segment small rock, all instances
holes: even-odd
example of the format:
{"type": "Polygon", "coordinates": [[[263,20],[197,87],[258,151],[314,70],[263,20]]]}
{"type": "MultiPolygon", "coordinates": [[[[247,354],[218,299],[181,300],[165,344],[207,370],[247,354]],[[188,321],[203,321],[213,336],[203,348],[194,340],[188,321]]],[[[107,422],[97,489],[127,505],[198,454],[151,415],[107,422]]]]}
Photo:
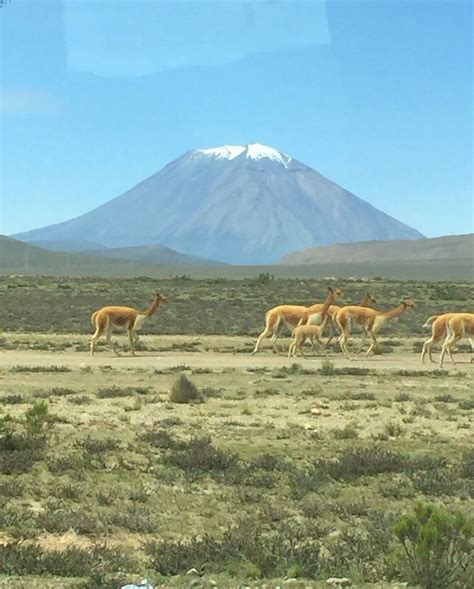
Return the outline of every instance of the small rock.
{"type": "Polygon", "coordinates": [[[317,408],[312,408],[310,411],[311,414],[314,415],[321,415],[321,410],[317,408]]]}
{"type": "Polygon", "coordinates": [[[186,573],[186,575],[194,575],[199,576],[199,573],[196,568],[190,568],[186,573]]]}
{"type": "Polygon", "coordinates": [[[292,585],[298,583],[298,579],[296,578],[289,578],[283,581],[283,585],[292,585]]]}
{"type": "Polygon", "coordinates": [[[352,585],[352,581],[350,579],[343,577],[345,578],[337,578],[333,577],[328,579],[327,578],[326,584],[333,587],[348,587],[352,585]]]}
{"type": "Polygon", "coordinates": [[[210,579],[206,582],[211,586],[214,587],[218,587],[216,586],[218,585],[216,581],[212,579],[210,579]]]}

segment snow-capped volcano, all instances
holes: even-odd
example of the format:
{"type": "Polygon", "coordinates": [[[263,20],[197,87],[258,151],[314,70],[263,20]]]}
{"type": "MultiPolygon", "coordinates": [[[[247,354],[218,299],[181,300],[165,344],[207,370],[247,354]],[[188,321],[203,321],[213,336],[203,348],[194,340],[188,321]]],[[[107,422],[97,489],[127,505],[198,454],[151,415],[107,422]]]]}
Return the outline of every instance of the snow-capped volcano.
{"type": "Polygon", "coordinates": [[[273,148],[257,143],[242,146],[240,145],[225,145],[220,147],[197,150],[199,152],[220,159],[232,160],[244,154],[245,159],[259,160],[263,158],[267,158],[271,160],[276,161],[282,164],[286,167],[290,163],[292,158],[273,148]]]}
{"type": "Polygon", "coordinates": [[[290,252],[319,245],[359,241],[420,238],[420,233],[396,220],[327,179],[311,168],[271,147],[256,143],[247,145],[227,145],[189,151],[128,191],[103,205],[81,216],[59,224],[27,232],[16,236],[24,241],[89,239],[112,248],[160,244],[187,254],[237,264],[260,264],[274,262],[290,252]]]}

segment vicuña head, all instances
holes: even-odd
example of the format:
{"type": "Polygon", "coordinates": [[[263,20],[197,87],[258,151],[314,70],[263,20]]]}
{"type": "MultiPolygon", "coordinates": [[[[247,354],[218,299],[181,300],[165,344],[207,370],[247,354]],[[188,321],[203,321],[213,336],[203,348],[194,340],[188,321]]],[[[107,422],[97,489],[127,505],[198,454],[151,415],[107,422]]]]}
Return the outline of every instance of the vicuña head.
{"type": "Polygon", "coordinates": [[[328,288],[329,292],[333,294],[334,298],[337,298],[342,299],[344,295],[343,291],[342,291],[338,288],[333,287],[329,286],[328,288]]]}
{"type": "Polygon", "coordinates": [[[367,302],[367,306],[369,307],[377,304],[377,300],[372,296],[370,292],[366,292],[365,299],[367,302]]]}
{"type": "Polygon", "coordinates": [[[163,303],[167,303],[168,301],[165,297],[158,292],[156,292],[155,299],[158,302],[163,303]]]}
{"type": "Polygon", "coordinates": [[[400,303],[406,308],[404,309],[410,308],[416,309],[416,305],[415,301],[411,300],[404,300],[400,303]]]}

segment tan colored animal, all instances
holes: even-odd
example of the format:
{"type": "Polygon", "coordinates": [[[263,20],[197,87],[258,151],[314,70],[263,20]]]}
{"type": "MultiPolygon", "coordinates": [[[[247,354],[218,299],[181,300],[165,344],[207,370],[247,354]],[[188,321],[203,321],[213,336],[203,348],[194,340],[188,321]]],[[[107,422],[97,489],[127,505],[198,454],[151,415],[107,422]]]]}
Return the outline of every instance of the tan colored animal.
{"type": "MultiPolygon", "coordinates": [[[[472,336],[474,336],[474,314],[468,313],[453,313],[447,320],[446,327],[447,335],[441,351],[439,366],[442,367],[446,352],[448,353],[452,363],[455,364],[453,355],[453,351],[455,344],[465,337],[468,337],[471,347],[471,351],[474,352],[474,341],[472,336]]],[[[474,360],[472,357],[471,362],[474,360]]]]}
{"type": "Polygon", "coordinates": [[[431,326],[432,334],[430,338],[424,342],[421,354],[421,361],[424,362],[427,352],[429,357],[430,362],[434,362],[432,358],[432,347],[446,335],[447,321],[454,313],[444,313],[446,314],[432,316],[427,319],[423,327],[431,326]]]}
{"type": "MultiPolygon", "coordinates": [[[[280,305],[269,310],[265,316],[265,328],[258,338],[254,349],[252,355],[256,353],[259,349],[261,344],[264,339],[271,336],[271,342],[275,353],[277,353],[276,341],[279,335],[280,328],[285,325],[291,333],[300,323],[305,324],[310,314],[315,312],[315,307],[320,305],[319,304],[308,307],[297,305],[280,305]]],[[[334,294],[335,298],[342,298],[343,294],[339,289],[334,289],[334,294]]]]}
{"type": "Polygon", "coordinates": [[[328,310],[332,304],[335,296],[335,292],[333,288],[329,287],[329,293],[319,313],[319,315],[322,321],[319,325],[310,324],[300,325],[293,330],[293,340],[290,345],[288,355],[289,358],[296,356],[296,351],[300,351],[303,356],[304,352],[302,346],[308,338],[311,342],[314,350],[316,353],[316,340],[321,348],[319,349],[324,349],[324,345],[320,338],[322,335],[328,319],[328,310]]]}
{"type": "MultiPolygon", "coordinates": [[[[329,325],[330,331],[328,340],[323,344],[326,349],[338,332],[338,328],[336,318],[337,313],[342,307],[335,305],[331,305],[327,312],[330,321],[329,325]]],[[[306,325],[316,325],[320,324],[322,320],[321,311],[323,304],[317,304],[310,307],[313,311],[309,316],[306,325]]],[[[368,291],[362,299],[358,306],[363,307],[373,307],[377,302],[368,291]]]]}
{"type": "Polygon", "coordinates": [[[336,321],[339,327],[341,334],[338,341],[343,352],[346,357],[350,358],[347,342],[351,333],[351,323],[361,326],[364,331],[363,340],[358,352],[364,348],[367,335],[371,338],[372,342],[367,351],[366,356],[370,354],[378,344],[376,335],[387,320],[399,316],[409,308],[414,308],[416,304],[412,301],[402,301],[398,306],[391,310],[386,312],[377,311],[373,309],[356,306],[350,306],[344,307],[336,314],[336,321]]]}
{"type": "Polygon", "coordinates": [[[107,344],[119,355],[118,350],[111,344],[111,338],[113,326],[123,328],[128,331],[130,345],[132,355],[135,355],[135,344],[140,340],[136,332],[141,328],[145,320],[154,314],[161,303],[167,303],[167,299],[159,293],[156,293],[154,300],[150,307],[143,312],[131,307],[115,306],[106,306],[94,312],[91,317],[92,326],[95,327],[95,332],[91,339],[90,347],[91,355],[94,355],[97,340],[105,333],[107,344]]]}

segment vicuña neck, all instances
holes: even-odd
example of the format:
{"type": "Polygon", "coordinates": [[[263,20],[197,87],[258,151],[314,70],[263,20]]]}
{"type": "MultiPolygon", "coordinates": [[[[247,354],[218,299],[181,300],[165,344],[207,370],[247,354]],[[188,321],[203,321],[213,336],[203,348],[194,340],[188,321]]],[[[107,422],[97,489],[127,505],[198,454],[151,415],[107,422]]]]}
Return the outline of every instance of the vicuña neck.
{"type": "Polygon", "coordinates": [[[334,300],[334,295],[333,291],[330,291],[323,305],[323,307],[321,311],[321,316],[323,316],[324,317],[327,312],[328,308],[330,307],[334,300]]]}
{"type": "Polygon", "coordinates": [[[394,317],[399,315],[405,311],[406,307],[407,306],[402,303],[395,308],[389,311],[380,314],[383,316],[387,318],[394,317]]]}
{"type": "Polygon", "coordinates": [[[155,299],[148,309],[141,313],[148,317],[154,314],[158,307],[160,303],[159,299],[155,299]]]}

